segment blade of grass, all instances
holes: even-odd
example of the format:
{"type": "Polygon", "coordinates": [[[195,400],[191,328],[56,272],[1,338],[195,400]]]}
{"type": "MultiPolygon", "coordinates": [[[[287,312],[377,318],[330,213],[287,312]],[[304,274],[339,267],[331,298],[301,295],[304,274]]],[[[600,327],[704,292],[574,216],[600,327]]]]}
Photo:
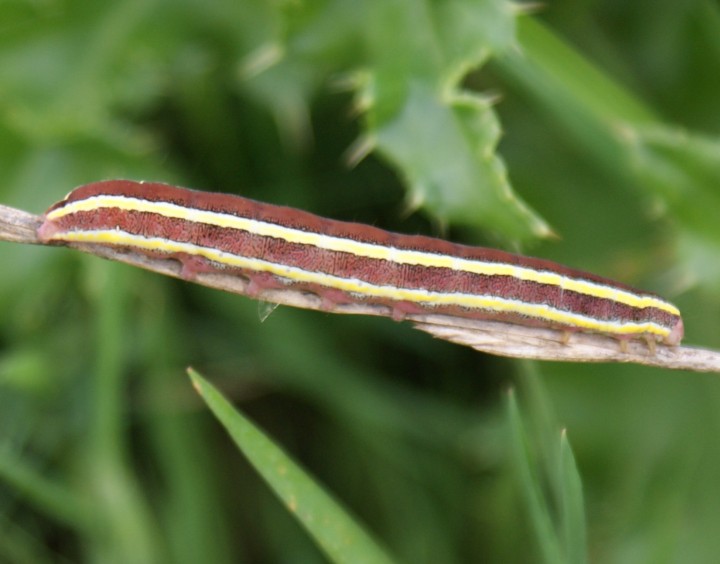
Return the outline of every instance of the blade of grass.
{"type": "Polygon", "coordinates": [[[298,519],[318,545],[335,563],[367,563],[390,564],[392,560],[347,511],[259,429],[241,414],[212,386],[191,368],[188,372],[195,388],[232,437],[234,441],[250,462],[294,516],[298,519]]]}
{"type": "Polygon", "coordinates": [[[551,564],[556,564],[564,562],[560,545],[556,535],[550,510],[543,495],[542,486],[539,480],[537,466],[530,452],[528,440],[514,391],[510,389],[507,400],[507,414],[515,463],[520,479],[522,491],[528,507],[530,519],[540,549],[542,561],[551,564]]]}
{"type": "Polygon", "coordinates": [[[179,387],[184,389],[186,382],[177,380],[178,351],[172,345],[185,342],[172,302],[163,286],[148,285],[144,292],[145,305],[152,304],[152,311],[147,317],[146,332],[141,340],[148,351],[143,371],[142,394],[150,399],[150,409],[144,410],[144,420],[154,456],[157,473],[163,477],[163,500],[155,506],[161,528],[167,538],[168,560],[176,564],[194,564],[198,562],[211,562],[215,564],[238,564],[247,561],[232,553],[234,526],[222,511],[217,510],[225,493],[215,472],[223,466],[221,462],[213,463],[214,455],[206,426],[195,425],[196,416],[178,408],[176,393],[179,387]]]}
{"type": "MultiPolygon", "coordinates": [[[[559,124],[579,143],[587,149],[587,155],[632,189],[642,188],[660,204],[655,207],[671,216],[690,240],[689,249],[700,249],[709,243],[712,256],[717,255],[716,211],[720,203],[716,187],[720,179],[720,166],[717,155],[720,150],[720,138],[716,135],[703,135],[661,120],[646,103],[532,17],[518,18],[518,38],[522,50],[507,52],[493,60],[498,69],[522,88],[530,98],[551,114],[554,125],[559,124]]],[[[705,285],[716,287],[717,278],[703,269],[691,270],[699,263],[713,263],[704,252],[691,265],[687,257],[692,251],[677,254],[690,265],[689,270],[701,273],[705,285]]]]}
{"type": "Polygon", "coordinates": [[[618,163],[626,162],[626,150],[618,135],[620,126],[626,129],[657,123],[654,114],[618,84],[540,23],[531,17],[522,17],[517,20],[519,41],[523,50],[509,51],[493,60],[493,64],[506,76],[516,83],[537,103],[552,115],[554,122],[561,125],[576,139],[589,149],[591,155],[609,170],[630,175],[629,167],[617,171],[618,163]]]}
{"type": "Polygon", "coordinates": [[[528,71],[528,77],[533,77],[533,71],[542,73],[543,80],[535,86],[538,93],[542,94],[559,109],[561,103],[568,102],[586,108],[589,113],[600,121],[610,124],[620,121],[639,125],[656,123],[658,119],[652,110],[625,88],[555,34],[537,19],[528,16],[516,19],[519,40],[522,47],[522,56],[516,51],[510,51],[507,58],[503,57],[498,58],[499,65],[522,65],[522,71],[528,71]],[[558,100],[557,95],[566,95],[568,99],[558,100]]]}
{"type": "Polygon", "coordinates": [[[107,263],[93,263],[95,279],[102,284],[94,289],[97,306],[97,341],[96,370],[93,393],[94,412],[87,453],[89,462],[83,471],[90,474],[82,477],[90,486],[95,504],[94,511],[104,533],[93,537],[89,549],[96,559],[108,562],[157,562],[160,551],[159,542],[160,536],[156,530],[143,494],[131,468],[127,451],[124,420],[125,390],[123,344],[128,333],[126,320],[129,270],[123,265],[107,263]]]}
{"type": "Polygon", "coordinates": [[[574,564],[585,564],[587,560],[587,541],[582,482],[566,431],[562,430],[560,438],[560,451],[559,455],[561,498],[561,516],[562,538],[568,562],[574,564]]]}
{"type": "Polygon", "coordinates": [[[561,431],[559,443],[550,436],[556,437],[548,404],[543,400],[544,390],[534,378],[528,378],[531,412],[530,417],[533,427],[538,427],[532,435],[527,433],[513,390],[508,394],[508,418],[513,439],[513,448],[523,490],[531,520],[545,563],[566,562],[570,564],[583,564],[587,561],[586,552],[586,535],[584,505],[581,480],[566,432],[561,431]],[[536,446],[537,455],[533,456],[531,446],[536,446]]]}
{"type": "Polygon", "coordinates": [[[0,479],[9,484],[24,496],[26,500],[32,503],[37,510],[75,529],[90,529],[93,523],[89,518],[89,508],[87,504],[82,502],[72,491],[45,477],[39,473],[24,460],[17,457],[7,449],[3,449],[0,459],[0,479]]]}

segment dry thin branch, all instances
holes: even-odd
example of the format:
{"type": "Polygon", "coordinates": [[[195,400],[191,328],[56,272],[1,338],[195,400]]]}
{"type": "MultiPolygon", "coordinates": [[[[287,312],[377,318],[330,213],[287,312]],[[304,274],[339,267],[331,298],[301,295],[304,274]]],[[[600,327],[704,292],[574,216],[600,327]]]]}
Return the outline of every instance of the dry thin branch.
{"type": "Polygon", "coordinates": [[[477,350],[502,356],[543,360],[586,362],[613,362],[634,363],[671,369],[701,372],[720,372],[720,352],[687,346],[669,346],[657,344],[652,349],[643,340],[628,340],[624,351],[616,339],[600,335],[585,333],[572,333],[568,342],[564,343],[560,332],[552,329],[533,328],[493,321],[478,323],[472,320],[450,318],[442,319],[438,316],[427,316],[427,320],[414,324],[417,328],[445,340],[468,346],[477,350]]]}
{"type": "MultiPolygon", "coordinates": [[[[566,343],[561,332],[551,329],[529,327],[496,321],[474,320],[449,316],[427,314],[406,316],[416,327],[437,337],[495,355],[543,360],[586,362],[627,362],[672,369],[702,372],[720,372],[720,352],[684,346],[672,347],[657,344],[652,351],[642,340],[629,340],[625,351],[616,339],[596,334],[574,333],[566,343]]],[[[358,304],[333,305],[329,310],[317,295],[288,288],[269,290],[250,297],[284,305],[336,313],[390,316],[392,312],[385,306],[358,304]]],[[[72,245],[81,251],[182,279],[180,265],[175,259],[157,260],[138,253],[95,245],[72,245]]],[[[0,240],[29,244],[41,244],[36,238],[36,231],[42,221],[40,217],[12,208],[0,205],[0,240]]],[[[230,274],[200,273],[192,280],[198,284],[247,296],[248,282],[245,278],[230,274]]]]}
{"type": "Polygon", "coordinates": [[[37,239],[36,232],[43,220],[40,217],[21,210],[6,206],[0,204],[0,240],[29,244],[41,244],[37,239]]]}

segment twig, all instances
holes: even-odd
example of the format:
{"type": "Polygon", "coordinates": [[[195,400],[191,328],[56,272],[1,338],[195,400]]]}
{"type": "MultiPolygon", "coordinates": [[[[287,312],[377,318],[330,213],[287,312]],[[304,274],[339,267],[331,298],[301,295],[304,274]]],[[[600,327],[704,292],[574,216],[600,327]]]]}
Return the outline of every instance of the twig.
{"type": "MultiPolygon", "coordinates": [[[[672,369],[702,372],[720,372],[720,352],[684,346],[671,347],[657,344],[652,351],[642,340],[628,340],[626,350],[622,349],[616,339],[600,335],[574,332],[566,343],[561,332],[552,329],[529,327],[508,323],[429,314],[424,315],[408,315],[407,319],[419,329],[442,339],[474,348],[479,351],[502,356],[543,360],[586,362],[625,362],[672,369]]],[[[335,313],[391,316],[391,309],[384,306],[361,304],[333,305],[330,310],[317,295],[289,288],[267,290],[251,297],[279,304],[308,309],[327,311],[335,313]]],[[[103,246],[72,244],[75,249],[108,259],[122,262],[176,278],[182,278],[180,264],[174,259],[161,260],[148,257],[142,254],[103,246]]],[[[36,231],[43,219],[20,210],[0,205],[0,240],[29,244],[43,244],[36,238],[36,231]]],[[[199,284],[237,294],[247,295],[248,281],[243,277],[231,274],[200,273],[192,280],[199,284]]]]}
{"type": "Polygon", "coordinates": [[[615,362],[634,363],[671,369],[701,372],[720,372],[720,351],[684,346],[669,346],[656,344],[653,351],[643,340],[629,340],[624,352],[616,339],[600,335],[585,333],[571,333],[569,342],[565,343],[557,330],[528,327],[492,321],[477,323],[473,320],[449,318],[445,321],[437,316],[427,316],[426,320],[416,323],[416,327],[439,338],[471,347],[477,350],[502,356],[543,360],[586,362],[615,362]]]}
{"type": "Polygon", "coordinates": [[[6,206],[0,204],[0,240],[29,244],[41,244],[37,239],[36,231],[43,221],[40,217],[21,210],[6,206]]]}

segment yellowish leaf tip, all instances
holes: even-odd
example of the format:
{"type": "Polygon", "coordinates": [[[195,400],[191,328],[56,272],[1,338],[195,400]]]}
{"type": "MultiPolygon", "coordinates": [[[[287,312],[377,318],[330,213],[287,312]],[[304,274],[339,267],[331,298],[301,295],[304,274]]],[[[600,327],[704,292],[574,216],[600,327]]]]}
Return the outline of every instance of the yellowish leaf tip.
{"type": "Polygon", "coordinates": [[[186,371],[191,380],[192,385],[196,392],[200,395],[202,395],[202,388],[200,380],[200,375],[191,367],[187,367],[186,371]]]}

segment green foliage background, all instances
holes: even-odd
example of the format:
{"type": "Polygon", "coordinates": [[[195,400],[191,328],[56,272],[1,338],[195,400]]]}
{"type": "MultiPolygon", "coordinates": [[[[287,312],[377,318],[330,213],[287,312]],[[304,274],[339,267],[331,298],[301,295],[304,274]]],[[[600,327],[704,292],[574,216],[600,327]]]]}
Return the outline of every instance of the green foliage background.
{"type": "MultiPolygon", "coordinates": [[[[346,317],[280,308],[261,323],[257,303],[63,250],[2,245],[0,253],[0,560],[15,562],[309,562],[370,560],[364,549],[333,554],[307,524],[309,536],[233,445],[183,373],[188,364],[197,368],[344,506],[340,514],[403,562],[712,562],[720,550],[720,382],[716,376],[672,373],[633,366],[534,364],[491,358],[429,337],[390,320],[346,317]]],[[[7,0],[0,7],[0,202],[39,213],[78,184],[113,177],[159,180],[299,207],[331,217],[528,252],[602,274],[670,296],[683,310],[689,343],[719,348],[720,301],[720,111],[720,9],[713,1],[554,1],[531,15],[501,0],[131,0],[104,2],[7,0]]],[[[245,420],[225,413],[230,431],[245,420]]]]}

